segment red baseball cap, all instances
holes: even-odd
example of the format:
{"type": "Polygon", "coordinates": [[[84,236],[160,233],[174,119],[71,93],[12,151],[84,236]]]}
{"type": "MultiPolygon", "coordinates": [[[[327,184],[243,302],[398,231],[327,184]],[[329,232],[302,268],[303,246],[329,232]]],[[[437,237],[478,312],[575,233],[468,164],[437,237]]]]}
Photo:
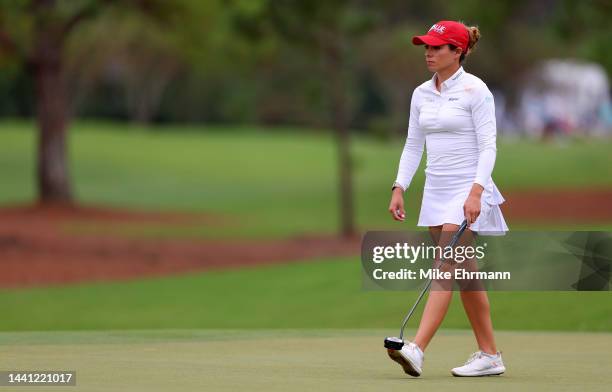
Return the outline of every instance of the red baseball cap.
{"type": "Polygon", "coordinates": [[[423,45],[440,46],[446,44],[451,44],[463,49],[463,53],[467,52],[469,41],[469,33],[465,25],[459,22],[451,21],[439,21],[431,27],[426,35],[416,36],[412,37],[412,43],[416,45],[423,45]]]}

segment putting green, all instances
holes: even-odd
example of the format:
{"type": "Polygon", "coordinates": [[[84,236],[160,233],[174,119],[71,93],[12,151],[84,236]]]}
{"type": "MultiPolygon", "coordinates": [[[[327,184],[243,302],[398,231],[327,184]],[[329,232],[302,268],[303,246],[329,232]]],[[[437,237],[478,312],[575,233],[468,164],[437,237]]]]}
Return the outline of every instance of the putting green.
{"type": "MultiPolygon", "coordinates": [[[[141,391],[209,391],[261,390],[266,391],[370,391],[410,390],[429,391],[451,390],[455,392],[494,387],[496,392],[536,390],[541,391],[581,390],[585,391],[608,390],[612,382],[612,333],[498,332],[497,336],[508,370],[503,376],[478,378],[452,378],[448,369],[463,363],[472,351],[474,342],[470,331],[440,331],[427,351],[423,377],[412,378],[404,374],[398,365],[388,359],[382,344],[386,331],[364,330],[278,331],[163,330],[159,331],[57,332],[34,332],[0,333],[0,370],[77,370],[77,387],[60,388],[70,391],[101,391],[118,390],[141,391]]],[[[20,387],[11,389],[25,391],[31,388],[20,387]]]]}

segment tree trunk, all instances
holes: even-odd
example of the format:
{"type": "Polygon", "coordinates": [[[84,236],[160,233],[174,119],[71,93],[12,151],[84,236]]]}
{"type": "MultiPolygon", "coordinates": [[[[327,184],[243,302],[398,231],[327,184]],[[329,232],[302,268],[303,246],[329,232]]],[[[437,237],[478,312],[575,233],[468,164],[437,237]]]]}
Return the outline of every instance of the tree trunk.
{"type": "Polygon", "coordinates": [[[332,120],[336,139],[338,162],[340,214],[341,226],[341,236],[348,237],[355,235],[353,199],[352,162],[350,150],[350,135],[347,120],[348,122],[346,87],[344,64],[344,58],[341,46],[338,41],[332,43],[325,49],[327,60],[329,77],[329,86],[331,98],[332,120]]]}
{"type": "Polygon", "coordinates": [[[72,195],[69,177],[67,161],[66,132],[68,119],[66,89],[61,58],[62,54],[62,40],[54,29],[42,24],[36,28],[35,44],[32,65],[35,76],[37,120],[38,128],[38,148],[37,179],[39,203],[72,204],[72,195]]]}
{"type": "Polygon", "coordinates": [[[335,113],[334,128],[336,135],[337,142],[339,183],[341,223],[341,236],[348,237],[355,235],[353,199],[352,162],[350,151],[350,137],[349,132],[345,118],[345,100],[337,100],[333,105],[335,113]]]}

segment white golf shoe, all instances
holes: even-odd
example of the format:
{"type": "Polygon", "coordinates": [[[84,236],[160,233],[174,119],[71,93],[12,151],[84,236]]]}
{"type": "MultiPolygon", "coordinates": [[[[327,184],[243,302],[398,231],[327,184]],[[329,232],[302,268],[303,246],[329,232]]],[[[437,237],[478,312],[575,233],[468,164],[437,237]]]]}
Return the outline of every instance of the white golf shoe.
{"type": "Polygon", "coordinates": [[[481,376],[500,375],[506,371],[500,352],[495,355],[488,354],[481,351],[477,352],[473,353],[463,366],[457,367],[452,369],[451,372],[453,376],[462,377],[476,377],[481,376]]]}
{"type": "Polygon", "coordinates": [[[424,355],[420,348],[414,343],[410,342],[406,342],[401,350],[386,349],[390,358],[402,366],[404,372],[412,376],[417,377],[421,375],[422,371],[422,367],[424,359],[424,355]]]}

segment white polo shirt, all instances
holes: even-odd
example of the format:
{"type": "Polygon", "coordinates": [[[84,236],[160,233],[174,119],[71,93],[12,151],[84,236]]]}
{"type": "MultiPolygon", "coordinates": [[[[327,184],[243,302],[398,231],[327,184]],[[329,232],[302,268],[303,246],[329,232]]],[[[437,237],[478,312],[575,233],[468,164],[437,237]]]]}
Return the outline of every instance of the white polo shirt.
{"type": "Polygon", "coordinates": [[[427,145],[427,166],[425,171],[428,178],[464,178],[486,187],[491,178],[496,156],[496,133],[495,108],[493,96],[484,82],[477,77],[466,72],[461,66],[453,75],[441,84],[441,92],[435,86],[436,75],[416,88],[413,93],[411,102],[408,134],[400,162],[396,181],[405,191],[410,184],[421,159],[424,145],[427,145]]]}

